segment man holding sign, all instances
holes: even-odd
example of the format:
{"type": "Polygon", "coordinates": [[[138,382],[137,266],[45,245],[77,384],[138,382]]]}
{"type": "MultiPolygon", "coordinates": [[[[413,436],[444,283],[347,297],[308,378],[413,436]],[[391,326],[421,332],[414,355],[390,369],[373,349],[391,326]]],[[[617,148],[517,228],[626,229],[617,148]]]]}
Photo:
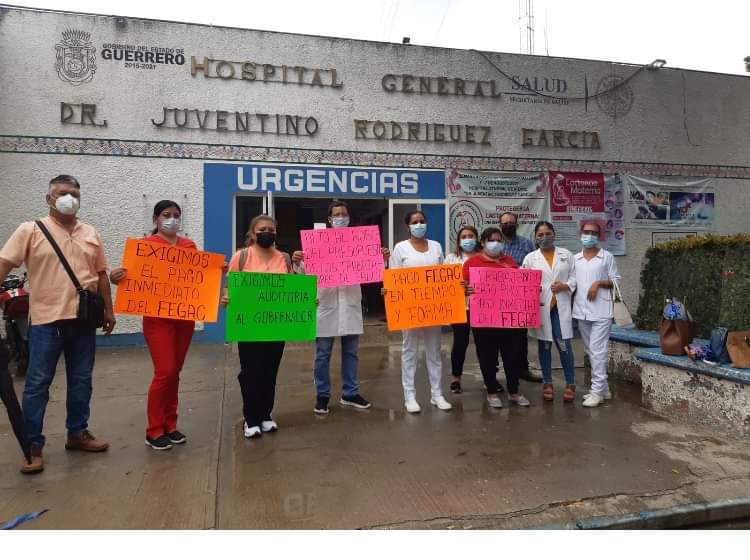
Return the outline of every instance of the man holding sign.
{"type": "MultiPolygon", "coordinates": [[[[526,343],[525,328],[539,325],[539,289],[541,278],[531,281],[531,288],[522,287],[518,298],[515,283],[522,279],[508,278],[502,272],[517,269],[515,261],[503,252],[502,231],[495,227],[488,227],[482,233],[480,239],[481,253],[469,259],[464,265],[464,275],[469,285],[466,292],[470,294],[470,318],[482,374],[487,392],[487,401],[490,407],[501,408],[503,404],[498,395],[499,386],[495,376],[499,352],[501,356],[506,376],[509,402],[525,407],[530,405],[528,399],[519,393],[519,377],[524,368],[522,346],[526,343]],[[533,309],[523,303],[527,300],[533,301],[533,309]],[[530,290],[531,296],[525,296],[530,290]]],[[[525,271],[520,274],[530,275],[539,271],[525,271]]]]}
{"type": "Polygon", "coordinates": [[[152,235],[143,239],[128,239],[122,266],[113,270],[109,279],[118,286],[115,305],[116,312],[143,316],[143,333],[153,362],[154,372],[148,393],[147,412],[146,444],[157,450],[168,450],[175,444],[186,443],[187,437],[177,429],[179,376],[192,339],[196,321],[216,321],[222,270],[224,259],[223,255],[198,252],[192,240],[178,235],[181,225],[181,208],[175,201],[162,200],[155,205],[153,213],[154,230],[152,235]]]}
{"type": "Polygon", "coordinates": [[[316,353],[314,367],[314,378],[316,390],[316,401],[313,411],[317,414],[328,414],[331,394],[330,373],[330,361],[335,337],[341,337],[342,389],[341,405],[361,409],[371,408],[371,403],[359,395],[358,368],[358,347],[359,335],[363,333],[362,302],[361,284],[382,281],[385,259],[391,253],[381,246],[378,226],[349,227],[350,221],[349,210],[346,202],[335,200],[328,207],[328,222],[332,228],[301,231],[302,251],[296,251],[292,256],[295,272],[318,275],[318,295],[316,353]]]}

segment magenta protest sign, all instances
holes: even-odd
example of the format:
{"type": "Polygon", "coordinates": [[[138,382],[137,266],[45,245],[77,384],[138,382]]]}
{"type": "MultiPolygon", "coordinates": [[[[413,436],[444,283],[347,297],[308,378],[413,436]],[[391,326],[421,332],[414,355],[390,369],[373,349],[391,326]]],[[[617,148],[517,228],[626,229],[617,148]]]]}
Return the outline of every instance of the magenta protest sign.
{"type": "Polygon", "coordinates": [[[540,327],[540,300],[541,270],[471,267],[470,272],[470,284],[475,291],[470,298],[470,318],[472,327],[527,328],[540,327]]]}
{"type": "Polygon", "coordinates": [[[304,256],[305,274],[318,275],[318,287],[323,288],[381,282],[383,278],[384,263],[378,226],[362,226],[360,227],[351,227],[305,230],[300,232],[304,256]]]}

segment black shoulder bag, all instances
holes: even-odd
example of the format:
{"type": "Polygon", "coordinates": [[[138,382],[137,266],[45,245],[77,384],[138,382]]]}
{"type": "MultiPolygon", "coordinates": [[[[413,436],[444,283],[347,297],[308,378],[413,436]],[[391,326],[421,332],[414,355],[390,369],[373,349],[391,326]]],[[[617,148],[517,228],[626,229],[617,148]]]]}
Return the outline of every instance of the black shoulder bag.
{"type": "Polygon", "coordinates": [[[92,328],[101,328],[104,322],[104,300],[100,294],[83,288],[71,268],[67,260],[56,242],[44,224],[40,220],[36,220],[37,225],[50,243],[72,281],[78,294],[78,307],[76,320],[82,326],[92,328]]]}

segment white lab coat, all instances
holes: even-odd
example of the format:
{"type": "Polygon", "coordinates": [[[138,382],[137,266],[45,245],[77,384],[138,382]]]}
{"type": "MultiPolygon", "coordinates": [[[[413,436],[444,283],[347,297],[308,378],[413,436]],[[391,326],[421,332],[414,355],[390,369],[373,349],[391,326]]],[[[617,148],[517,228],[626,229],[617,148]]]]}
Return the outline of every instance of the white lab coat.
{"type": "Polygon", "coordinates": [[[575,258],[569,250],[556,246],[552,269],[540,249],[528,254],[523,261],[522,268],[542,270],[542,290],[540,294],[541,308],[541,327],[536,329],[531,329],[532,336],[540,340],[552,341],[553,339],[550,315],[552,298],[551,285],[557,281],[564,283],[570,287],[570,291],[559,292],[556,296],[561,331],[563,339],[573,339],[572,314],[572,294],[576,289],[575,266],[575,258]]]}
{"type": "Polygon", "coordinates": [[[616,283],[621,279],[614,256],[610,252],[600,248],[596,256],[589,260],[585,259],[582,251],[575,255],[575,271],[578,290],[574,299],[573,312],[573,318],[590,321],[611,321],[613,314],[613,305],[612,290],[600,288],[594,301],[588,301],[587,294],[594,282],[608,280],[616,283]]]}
{"type": "MultiPolygon", "coordinates": [[[[360,285],[352,285],[332,288],[318,288],[317,293],[318,300],[316,337],[334,337],[363,334],[362,293],[360,285]]],[[[305,273],[304,262],[292,265],[294,272],[300,274],[305,273]]]]}
{"type": "Polygon", "coordinates": [[[361,285],[352,285],[333,288],[318,288],[318,295],[319,302],[317,310],[317,337],[333,337],[363,334],[362,299],[361,285]]]}

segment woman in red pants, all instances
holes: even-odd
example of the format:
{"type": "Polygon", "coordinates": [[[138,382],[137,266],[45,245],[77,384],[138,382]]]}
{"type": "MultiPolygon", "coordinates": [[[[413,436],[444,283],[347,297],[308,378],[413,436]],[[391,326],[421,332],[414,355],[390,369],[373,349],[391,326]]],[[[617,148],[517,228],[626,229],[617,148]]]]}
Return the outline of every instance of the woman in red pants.
{"type": "MultiPolygon", "coordinates": [[[[181,444],[187,441],[186,435],[177,430],[177,420],[179,376],[192,339],[195,325],[194,321],[162,318],[143,317],[143,333],[153,361],[154,373],[148,392],[147,413],[146,444],[157,450],[168,450],[175,444],[181,444]]],[[[146,241],[173,245],[188,249],[196,249],[195,243],[188,238],[179,236],[178,232],[181,228],[181,208],[176,202],[169,200],[161,200],[154,206],[153,217],[155,228],[150,236],[145,237],[146,241]]],[[[127,270],[123,268],[114,268],[110,274],[111,283],[116,284],[127,277],[127,270]]]]}

